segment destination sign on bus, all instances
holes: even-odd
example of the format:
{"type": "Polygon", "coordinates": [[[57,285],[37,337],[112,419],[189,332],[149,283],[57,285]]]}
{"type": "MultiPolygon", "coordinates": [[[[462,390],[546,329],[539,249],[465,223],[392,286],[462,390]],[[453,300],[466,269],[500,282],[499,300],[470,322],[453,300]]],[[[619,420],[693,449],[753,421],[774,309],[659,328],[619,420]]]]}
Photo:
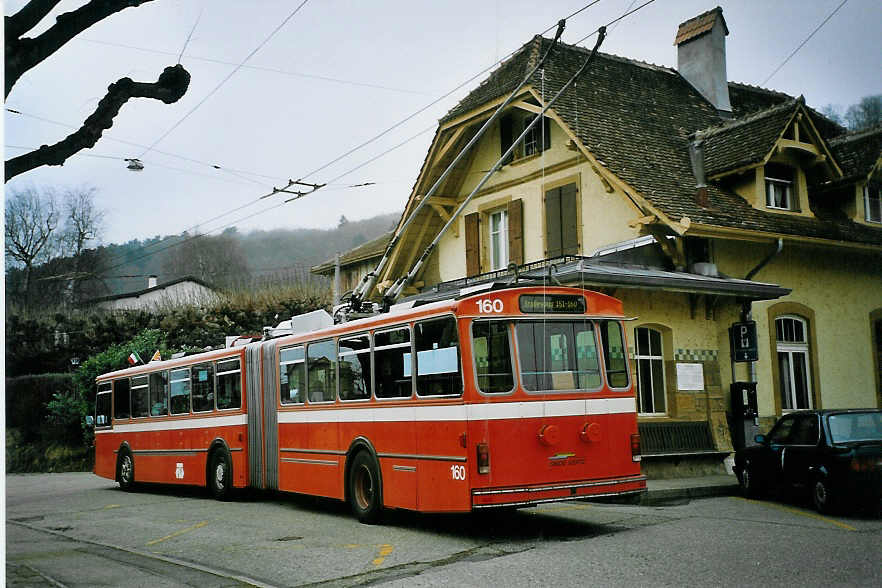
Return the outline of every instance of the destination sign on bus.
{"type": "Polygon", "coordinates": [[[521,312],[526,313],[563,313],[570,314],[577,313],[581,314],[586,312],[585,300],[583,296],[577,295],[552,294],[548,295],[536,294],[524,294],[519,297],[519,307],[521,312]]]}

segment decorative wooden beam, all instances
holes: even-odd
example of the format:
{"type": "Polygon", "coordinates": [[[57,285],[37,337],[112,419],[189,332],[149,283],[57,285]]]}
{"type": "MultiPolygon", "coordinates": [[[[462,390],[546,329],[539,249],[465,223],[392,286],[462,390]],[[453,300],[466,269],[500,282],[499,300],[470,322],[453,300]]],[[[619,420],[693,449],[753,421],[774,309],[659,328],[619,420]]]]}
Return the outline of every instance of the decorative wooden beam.
{"type": "Polygon", "coordinates": [[[542,111],[542,107],[537,105],[532,104],[524,101],[517,101],[512,103],[512,106],[537,114],[542,111]]]}
{"type": "Polygon", "coordinates": [[[644,225],[649,225],[656,222],[658,219],[658,217],[654,215],[646,215],[632,220],[627,223],[630,228],[635,228],[644,225]]]}

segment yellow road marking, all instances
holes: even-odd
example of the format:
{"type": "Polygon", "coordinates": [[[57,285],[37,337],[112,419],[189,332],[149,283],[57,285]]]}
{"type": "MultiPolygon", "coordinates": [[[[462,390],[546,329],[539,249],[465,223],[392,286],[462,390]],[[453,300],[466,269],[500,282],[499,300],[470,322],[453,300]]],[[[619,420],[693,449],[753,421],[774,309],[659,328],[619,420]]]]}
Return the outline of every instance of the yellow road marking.
{"type": "Polygon", "coordinates": [[[108,504],[103,507],[104,510],[109,509],[118,508],[121,506],[118,504],[108,504]]]}
{"type": "Polygon", "coordinates": [[[163,537],[150,541],[146,545],[148,546],[156,544],[178,536],[202,527],[208,524],[208,521],[203,521],[184,529],[175,532],[163,537]]]}
{"type": "Polygon", "coordinates": [[[373,560],[374,566],[380,566],[384,562],[385,558],[391,554],[394,548],[392,544],[382,544],[379,552],[379,556],[373,560]]]}
{"type": "Polygon", "coordinates": [[[836,526],[849,531],[857,531],[856,528],[840,521],[810,512],[777,504],[775,503],[748,499],[741,497],[734,497],[740,500],[747,502],[771,507],[788,512],[829,523],[836,526]]]}

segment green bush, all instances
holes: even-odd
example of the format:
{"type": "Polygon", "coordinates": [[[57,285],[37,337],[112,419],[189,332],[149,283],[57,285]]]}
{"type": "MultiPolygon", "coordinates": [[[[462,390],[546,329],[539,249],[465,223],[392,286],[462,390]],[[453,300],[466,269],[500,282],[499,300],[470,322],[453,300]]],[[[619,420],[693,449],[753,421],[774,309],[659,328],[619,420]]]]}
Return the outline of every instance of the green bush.
{"type": "Polygon", "coordinates": [[[41,374],[35,375],[6,378],[6,427],[17,429],[25,442],[32,442],[47,436],[46,408],[56,394],[69,395],[75,391],[72,374],[41,374]]]}

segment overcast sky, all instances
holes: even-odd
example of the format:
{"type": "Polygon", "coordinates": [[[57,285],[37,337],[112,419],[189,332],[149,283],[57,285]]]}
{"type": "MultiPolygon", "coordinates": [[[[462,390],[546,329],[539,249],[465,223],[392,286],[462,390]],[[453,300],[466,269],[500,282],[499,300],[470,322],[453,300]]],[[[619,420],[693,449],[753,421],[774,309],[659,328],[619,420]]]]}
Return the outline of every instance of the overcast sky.
{"type": "MultiPolygon", "coordinates": [[[[187,95],[172,106],[141,98],[128,102],[98,145],[72,158],[62,167],[43,167],[13,179],[5,188],[95,186],[99,205],[108,211],[105,243],[177,233],[197,225],[204,233],[233,224],[245,231],[256,228],[331,227],[342,214],[353,220],[402,209],[429,145],[437,119],[488,75],[484,74],[378,140],[318,172],[311,173],[422,108],[502,58],[589,1],[453,0],[310,0],[214,94],[208,95],[297,8],[301,0],[156,0],[138,8],[127,9],[88,30],[19,80],[5,105],[24,114],[4,113],[6,158],[63,138],[72,129],[36,117],[76,127],[91,113],[111,82],[123,77],[154,82],[165,66],[173,65],[193,30],[181,62],[193,76],[187,95]],[[311,195],[273,209],[287,194],[257,200],[290,178],[325,183],[416,135],[412,141],[311,195]],[[141,158],[146,169],[137,173],[126,170],[125,158],[141,158]],[[208,221],[240,206],[239,212],[208,221]]],[[[849,0],[765,86],[805,98],[810,106],[849,105],[868,95],[882,92],[882,4],[877,0],[849,0]]],[[[718,0],[728,25],[727,52],[729,80],[758,85],[840,4],[842,0],[718,0]]],[[[675,68],[676,50],[672,43],[678,23],[716,6],[715,0],[657,0],[611,29],[601,51],[675,68]]],[[[645,0],[602,0],[569,21],[562,40],[572,43],[645,0]]],[[[38,31],[53,23],[55,14],[76,8],[83,2],[63,0],[38,31]]],[[[15,13],[26,2],[6,0],[5,14],[15,13]]]]}

